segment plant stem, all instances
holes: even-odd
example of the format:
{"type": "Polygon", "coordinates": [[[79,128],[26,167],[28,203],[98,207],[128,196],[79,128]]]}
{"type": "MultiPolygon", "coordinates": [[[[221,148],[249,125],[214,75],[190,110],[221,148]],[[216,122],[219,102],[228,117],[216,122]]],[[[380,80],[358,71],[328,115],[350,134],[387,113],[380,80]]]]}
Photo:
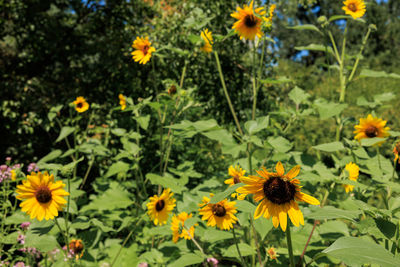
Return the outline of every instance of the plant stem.
{"type": "Polygon", "coordinates": [[[228,102],[229,107],[234,119],[236,125],[239,132],[241,136],[243,136],[243,132],[241,128],[240,124],[237,117],[228,92],[225,83],[224,78],[221,67],[218,55],[219,54],[215,51],[214,53],[216,61],[219,74],[221,82],[224,92],[226,98],[228,102]]]}
{"type": "Polygon", "coordinates": [[[254,39],[253,56],[253,67],[252,76],[253,96],[252,114],[252,120],[256,119],[255,118],[256,107],[257,101],[257,95],[256,78],[256,60],[255,62],[256,54],[256,42],[254,39]]]}
{"type": "Polygon", "coordinates": [[[351,73],[349,77],[348,82],[352,81],[354,75],[358,65],[360,58],[365,47],[369,36],[371,31],[371,30],[369,27],[368,30],[362,42],[362,45],[358,54],[354,65],[352,69],[351,73]]]}
{"type": "Polygon", "coordinates": [[[395,174],[397,165],[397,160],[395,160],[394,163],[392,175],[392,181],[393,181],[395,177],[394,178],[395,174]]]}
{"type": "Polygon", "coordinates": [[[247,265],[242,256],[239,248],[238,243],[235,232],[234,228],[233,226],[232,230],[234,238],[235,245],[240,258],[243,265],[244,266],[248,267],[247,266],[247,265]]]}
{"type": "Polygon", "coordinates": [[[287,241],[288,249],[290,264],[291,267],[295,267],[294,260],[292,244],[291,236],[290,221],[288,221],[286,232],[287,241]]]}
{"type": "Polygon", "coordinates": [[[341,89],[340,93],[340,97],[339,102],[341,103],[345,101],[346,83],[346,75],[344,74],[345,56],[346,41],[347,31],[347,23],[349,22],[346,22],[346,25],[344,33],[342,48],[342,51],[340,65],[340,89],[341,89]]]}
{"type": "Polygon", "coordinates": [[[83,179],[82,183],[80,187],[80,189],[82,189],[87,179],[93,165],[95,160],[95,156],[93,154],[93,157],[89,164],[88,168],[83,179]]]}
{"type": "MultiPolygon", "coordinates": [[[[68,259],[67,254],[68,256],[69,245],[68,240],[67,240],[63,230],[62,229],[57,220],[57,218],[54,219],[55,224],[58,228],[60,232],[63,237],[65,243],[66,249],[66,251],[65,251],[62,249],[61,249],[64,253],[67,259],[68,259]]],[[[68,261],[69,263],[69,260],[68,261]]]]}

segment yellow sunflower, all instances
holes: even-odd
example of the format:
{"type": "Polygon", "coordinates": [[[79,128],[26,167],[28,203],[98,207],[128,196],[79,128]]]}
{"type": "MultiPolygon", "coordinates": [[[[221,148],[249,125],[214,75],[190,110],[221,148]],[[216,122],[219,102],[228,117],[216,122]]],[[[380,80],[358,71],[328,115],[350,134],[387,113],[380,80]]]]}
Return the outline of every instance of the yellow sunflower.
{"type": "Polygon", "coordinates": [[[263,215],[267,219],[271,217],[274,227],[276,228],[280,225],[283,231],[285,231],[287,226],[287,214],[295,226],[304,225],[304,219],[296,201],[303,201],[313,205],[320,205],[319,201],[313,197],[304,193],[300,192],[300,181],[294,178],[300,173],[300,166],[298,165],[293,168],[286,174],[283,166],[281,162],[278,162],[275,168],[277,173],[269,172],[265,169],[256,172],[262,177],[256,176],[242,177],[241,179],[246,185],[237,189],[237,193],[254,194],[253,199],[257,202],[261,201],[262,202],[258,205],[254,214],[254,218],[257,219],[263,215]]]}
{"type": "Polygon", "coordinates": [[[189,230],[185,229],[184,228],[184,222],[188,219],[193,217],[193,213],[188,214],[185,212],[183,212],[177,215],[173,215],[171,225],[171,229],[173,233],[173,242],[175,243],[180,239],[178,238],[183,238],[187,240],[190,240],[193,236],[194,238],[194,230],[195,230],[194,226],[191,226],[189,230]]]}
{"type": "Polygon", "coordinates": [[[398,142],[395,146],[393,150],[393,152],[395,156],[394,162],[396,162],[398,160],[399,165],[400,163],[400,159],[399,155],[400,151],[400,142],[398,142]]]}
{"type": "Polygon", "coordinates": [[[262,16],[266,14],[265,9],[264,11],[262,6],[253,10],[253,0],[252,0],[249,6],[245,4],[243,8],[237,7],[237,12],[232,13],[231,16],[238,20],[234,24],[232,28],[237,32],[241,39],[254,40],[255,36],[262,37],[264,32],[261,31],[262,19],[257,16],[262,16]]]}
{"type": "Polygon", "coordinates": [[[83,256],[84,250],[84,245],[82,241],[83,240],[77,239],[72,239],[69,244],[69,249],[72,256],[75,256],[76,260],[77,260],[83,256]]]}
{"type": "Polygon", "coordinates": [[[272,4],[269,9],[269,16],[267,17],[264,16],[263,18],[265,22],[270,23],[268,24],[272,23],[273,14],[276,8],[276,5],[274,4],[272,4]]]}
{"type": "MultiPolygon", "coordinates": [[[[228,174],[232,177],[225,180],[224,183],[230,185],[228,186],[233,186],[233,185],[241,182],[240,178],[243,177],[246,172],[247,171],[243,170],[240,166],[234,166],[236,167],[230,166],[228,170],[228,174]]],[[[233,198],[237,197],[237,199],[242,200],[246,197],[247,194],[242,194],[235,193],[231,194],[232,199],[233,198]]]]}
{"type": "MultiPolygon", "coordinates": [[[[207,226],[216,226],[223,230],[228,230],[233,228],[233,224],[237,222],[238,218],[234,215],[237,211],[235,206],[236,202],[229,202],[225,199],[215,204],[209,203],[211,198],[204,196],[201,203],[198,206],[203,208],[199,209],[199,214],[202,215],[202,220],[207,221],[207,226]]],[[[210,197],[214,196],[211,192],[210,197]]]]}
{"type": "Polygon", "coordinates": [[[153,47],[152,47],[148,37],[144,38],[137,37],[134,41],[132,45],[132,47],[136,50],[131,53],[135,62],[139,62],[139,64],[145,64],[150,60],[152,53],[156,51],[157,50],[153,47]]]}
{"type": "Polygon", "coordinates": [[[89,109],[89,105],[86,101],[84,97],[80,96],[79,97],[78,96],[74,102],[73,100],[73,104],[75,104],[75,108],[77,112],[81,113],[84,112],[89,109]]]}
{"type": "Polygon", "coordinates": [[[67,202],[63,197],[70,194],[64,190],[65,185],[60,181],[54,182],[54,175],[50,175],[46,172],[43,173],[39,172],[38,173],[32,172],[31,175],[27,175],[27,180],[23,181],[23,185],[17,185],[16,193],[18,194],[16,198],[23,201],[20,205],[22,211],[30,215],[30,219],[37,218],[40,222],[44,219],[48,220],[58,216],[58,211],[61,211],[67,202]]]}
{"type": "Polygon", "coordinates": [[[124,95],[120,94],[119,95],[119,103],[121,106],[121,110],[124,110],[126,107],[126,99],[124,95]]]}
{"type": "Polygon", "coordinates": [[[354,138],[359,141],[362,139],[366,138],[381,137],[385,137],[389,136],[388,130],[390,130],[390,128],[385,126],[387,122],[379,118],[375,117],[374,117],[370,114],[365,118],[360,118],[360,124],[353,127],[356,129],[353,133],[356,134],[354,138]]]}
{"type": "Polygon", "coordinates": [[[11,170],[11,180],[14,181],[16,180],[17,176],[17,174],[15,170],[11,170]]]}
{"type": "Polygon", "coordinates": [[[161,195],[161,196],[154,195],[153,197],[150,197],[150,202],[147,204],[148,214],[153,221],[155,225],[159,225],[166,224],[170,212],[174,209],[176,200],[172,197],[174,195],[173,194],[170,189],[164,189],[164,190],[161,195]]]}
{"type": "Polygon", "coordinates": [[[345,14],[350,15],[354,18],[353,19],[361,18],[365,13],[366,12],[366,8],[365,4],[363,0],[347,0],[343,2],[344,6],[342,8],[345,12],[345,14]]]}
{"type": "MultiPolygon", "coordinates": [[[[348,178],[353,181],[355,181],[358,179],[359,175],[359,168],[355,163],[349,162],[351,163],[346,164],[345,168],[348,172],[349,173],[349,177],[348,178]]],[[[353,191],[354,186],[350,185],[343,184],[345,185],[342,186],[344,186],[346,193],[353,191]]]]}
{"type": "Polygon", "coordinates": [[[270,247],[267,251],[269,257],[273,260],[277,260],[277,253],[274,247],[270,247]]]}
{"type": "Polygon", "coordinates": [[[201,32],[201,38],[203,39],[204,43],[203,47],[200,48],[200,50],[207,53],[211,53],[212,51],[212,47],[213,41],[212,32],[207,29],[205,29],[205,30],[201,32]]]}

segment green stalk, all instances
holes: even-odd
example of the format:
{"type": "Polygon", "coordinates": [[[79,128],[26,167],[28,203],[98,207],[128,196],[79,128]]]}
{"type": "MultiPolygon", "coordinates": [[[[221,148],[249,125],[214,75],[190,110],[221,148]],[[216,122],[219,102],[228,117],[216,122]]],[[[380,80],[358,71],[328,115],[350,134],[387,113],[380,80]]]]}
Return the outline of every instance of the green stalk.
{"type": "Polygon", "coordinates": [[[348,82],[352,81],[354,75],[358,65],[360,58],[365,47],[369,36],[371,32],[371,28],[369,27],[368,26],[368,30],[362,42],[362,45],[358,54],[354,65],[352,69],[351,73],[349,77],[348,82]]]}
{"type": "Polygon", "coordinates": [[[252,114],[252,120],[256,119],[255,118],[256,107],[257,101],[257,95],[256,78],[256,64],[255,60],[256,56],[256,42],[254,39],[253,56],[253,67],[252,76],[253,96],[252,114]]]}
{"type": "Polygon", "coordinates": [[[341,90],[340,93],[340,97],[339,102],[341,103],[345,101],[346,83],[346,77],[343,72],[344,72],[345,58],[346,39],[347,33],[347,26],[348,22],[346,22],[346,25],[344,33],[342,48],[342,51],[340,65],[340,86],[341,90]]]}
{"type": "Polygon", "coordinates": [[[290,225],[290,221],[288,221],[287,226],[286,233],[288,249],[290,264],[291,267],[295,267],[294,260],[292,244],[291,233],[290,225]]]}
{"type": "Polygon", "coordinates": [[[397,161],[398,160],[394,161],[394,163],[392,175],[392,181],[394,181],[394,178],[397,165],[397,161]]]}
{"type": "Polygon", "coordinates": [[[242,265],[247,267],[247,265],[242,256],[240,250],[238,246],[238,243],[235,232],[234,228],[233,226],[232,230],[234,238],[235,245],[240,258],[242,263],[242,265]]]}
{"type": "Polygon", "coordinates": [[[215,50],[214,53],[221,82],[224,92],[226,98],[228,102],[229,107],[234,119],[235,123],[240,134],[243,136],[243,132],[241,128],[240,124],[237,117],[228,92],[226,87],[222,70],[219,59],[218,54],[215,50]]]}

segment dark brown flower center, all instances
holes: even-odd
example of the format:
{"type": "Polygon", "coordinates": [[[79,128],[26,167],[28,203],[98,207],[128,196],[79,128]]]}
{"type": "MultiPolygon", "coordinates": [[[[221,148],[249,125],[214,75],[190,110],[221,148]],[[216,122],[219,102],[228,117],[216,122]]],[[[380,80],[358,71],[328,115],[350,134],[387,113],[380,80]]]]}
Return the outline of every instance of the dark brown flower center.
{"type": "Polygon", "coordinates": [[[170,95],[174,95],[176,93],[177,89],[175,85],[171,85],[169,89],[168,90],[168,94],[170,95]]]}
{"type": "Polygon", "coordinates": [[[248,15],[244,18],[244,22],[246,26],[250,28],[254,27],[257,23],[257,17],[252,14],[249,15],[248,15]]]}
{"type": "Polygon", "coordinates": [[[50,189],[46,186],[42,186],[38,188],[35,193],[35,196],[38,202],[45,204],[52,200],[52,194],[50,189]]]}
{"type": "Polygon", "coordinates": [[[282,204],[287,203],[293,200],[296,192],[296,186],[290,182],[284,180],[280,177],[272,177],[266,181],[263,186],[263,189],[265,197],[273,203],[276,204],[282,204]]]}
{"type": "Polygon", "coordinates": [[[238,176],[234,176],[233,178],[234,184],[240,183],[241,181],[239,177],[238,176]]]}
{"type": "Polygon", "coordinates": [[[147,56],[148,51],[150,48],[147,44],[146,46],[144,46],[142,50],[145,56],[146,54],[147,56]]]}
{"type": "Polygon", "coordinates": [[[79,108],[82,108],[83,107],[83,103],[81,102],[80,102],[76,105],[78,109],[79,108]]]}
{"type": "Polygon", "coordinates": [[[365,131],[366,136],[370,138],[376,137],[378,134],[378,129],[374,126],[370,126],[366,128],[365,131]]]}
{"type": "Polygon", "coordinates": [[[212,208],[212,213],[217,216],[220,217],[221,217],[225,216],[226,212],[225,208],[223,208],[225,207],[219,204],[214,204],[212,208]]]}
{"type": "Polygon", "coordinates": [[[348,10],[349,8],[352,12],[356,12],[357,11],[357,7],[356,4],[352,3],[348,5],[348,10]]]}
{"type": "Polygon", "coordinates": [[[165,201],[164,200],[160,200],[156,203],[155,207],[158,212],[160,212],[162,209],[163,211],[163,209],[165,205],[165,201]]]}
{"type": "Polygon", "coordinates": [[[79,255],[83,251],[84,247],[83,243],[79,240],[74,241],[70,242],[69,248],[74,252],[72,253],[79,255]]]}

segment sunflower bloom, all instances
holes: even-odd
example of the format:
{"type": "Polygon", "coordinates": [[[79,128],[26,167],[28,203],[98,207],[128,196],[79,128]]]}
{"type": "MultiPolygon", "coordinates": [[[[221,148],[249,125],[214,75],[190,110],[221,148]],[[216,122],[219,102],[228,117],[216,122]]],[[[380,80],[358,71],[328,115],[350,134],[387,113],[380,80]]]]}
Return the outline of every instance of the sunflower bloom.
{"type": "Polygon", "coordinates": [[[201,32],[201,38],[203,39],[204,45],[199,49],[202,51],[207,53],[211,53],[212,51],[212,47],[213,41],[212,32],[207,29],[206,29],[201,32]]]}
{"type": "Polygon", "coordinates": [[[385,126],[387,122],[379,118],[375,117],[374,117],[370,114],[365,118],[360,118],[360,124],[353,127],[356,129],[353,133],[356,134],[354,138],[359,141],[362,139],[367,138],[381,137],[385,137],[390,136],[388,132],[391,128],[385,126]]]}
{"type": "Polygon", "coordinates": [[[131,53],[135,62],[139,62],[139,64],[145,64],[150,60],[152,53],[156,51],[157,50],[153,47],[152,47],[148,37],[144,38],[137,37],[134,41],[132,45],[132,47],[136,50],[131,53]]]}
{"type": "Polygon", "coordinates": [[[395,156],[394,162],[396,163],[397,160],[400,165],[400,159],[399,155],[400,151],[400,142],[398,142],[395,147],[394,146],[393,152],[395,156]]]}
{"type": "Polygon", "coordinates": [[[119,103],[121,106],[121,110],[124,110],[126,107],[126,99],[124,95],[120,94],[119,95],[119,103]]]}
{"type": "Polygon", "coordinates": [[[365,0],[347,0],[343,2],[344,6],[342,8],[345,12],[345,14],[350,15],[355,19],[360,18],[364,15],[366,11],[366,7],[364,1],[365,0]]]}
{"type": "Polygon", "coordinates": [[[75,104],[75,108],[77,112],[81,113],[84,112],[89,109],[89,105],[86,101],[84,97],[80,96],[79,97],[78,96],[74,102],[73,100],[73,104],[75,104]]]}
{"type": "Polygon", "coordinates": [[[277,253],[274,247],[270,247],[267,251],[268,256],[273,260],[277,260],[277,253]]]}
{"type": "MultiPolygon", "coordinates": [[[[349,162],[351,163],[346,164],[345,169],[348,171],[349,175],[349,180],[355,181],[358,179],[359,175],[359,168],[355,163],[349,162]]],[[[346,193],[353,191],[354,186],[350,185],[343,184],[345,185],[342,186],[344,186],[346,193]]]]}
{"type": "Polygon", "coordinates": [[[150,202],[147,204],[148,214],[153,221],[155,225],[161,225],[166,224],[167,220],[168,220],[169,214],[174,208],[176,205],[176,199],[173,198],[173,194],[170,189],[164,189],[164,190],[161,195],[161,196],[154,195],[153,197],[150,197],[150,202]]]}
{"type": "MultiPolygon", "coordinates": [[[[236,202],[229,202],[225,199],[215,204],[210,204],[210,198],[203,196],[202,203],[198,204],[201,209],[199,209],[199,214],[202,215],[202,220],[207,221],[207,226],[212,226],[212,227],[216,225],[218,227],[222,230],[228,230],[233,228],[233,224],[237,222],[237,218],[234,214],[238,212],[235,206],[236,202]]],[[[211,192],[210,197],[214,196],[211,192]]]]}
{"type": "Polygon", "coordinates": [[[272,221],[275,228],[276,228],[280,225],[282,230],[285,231],[287,226],[287,214],[295,226],[304,225],[304,217],[296,201],[303,201],[313,205],[317,205],[321,204],[318,200],[311,196],[301,192],[300,180],[294,178],[300,173],[300,166],[298,165],[293,168],[286,174],[283,166],[281,162],[278,162],[275,167],[276,171],[275,173],[271,172],[271,173],[264,169],[256,172],[262,177],[256,176],[242,177],[241,179],[246,185],[237,189],[237,193],[254,194],[253,199],[257,202],[262,201],[257,207],[254,214],[254,218],[257,219],[262,216],[268,219],[268,218],[272,217],[272,221]]]}
{"type": "Polygon", "coordinates": [[[72,256],[75,256],[76,260],[77,260],[83,256],[84,249],[84,245],[82,241],[83,240],[77,239],[72,239],[69,244],[69,249],[72,256]]]}
{"type": "Polygon", "coordinates": [[[50,175],[46,172],[43,173],[39,172],[38,173],[32,172],[31,175],[27,175],[27,180],[23,181],[23,185],[17,185],[16,193],[18,194],[16,198],[23,201],[20,205],[22,211],[30,215],[30,219],[37,218],[40,222],[44,219],[48,220],[58,216],[58,210],[60,212],[67,202],[63,197],[70,194],[64,190],[65,185],[60,181],[54,182],[54,175],[50,175]]]}
{"type": "Polygon", "coordinates": [[[264,11],[262,6],[253,10],[253,0],[252,0],[249,6],[245,4],[243,8],[237,7],[237,12],[232,13],[231,16],[237,19],[232,28],[237,32],[241,39],[254,40],[255,36],[262,37],[264,32],[261,31],[262,19],[257,16],[262,16],[266,14],[265,9],[264,11]]]}
{"type": "Polygon", "coordinates": [[[272,20],[274,12],[276,8],[276,5],[274,4],[272,4],[269,9],[269,16],[267,17],[264,16],[263,18],[265,22],[270,23],[268,24],[272,23],[272,20]]]}
{"type": "Polygon", "coordinates": [[[171,229],[173,233],[173,242],[176,243],[180,239],[178,238],[183,238],[187,240],[190,240],[193,236],[194,238],[194,230],[196,229],[192,225],[188,231],[184,226],[184,222],[188,219],[193,217],[193,213],[187,214],[186,212],[182,212],[176,216],[175,214],[172,218],[171,227],[171,229]]]}
{"type": "MultiPolygon", "coordinates": [[[[230,185],[228,186],[233,186],[234,184],[241,183],[241,182],[240,178],[244,176],[246,172],[247,171],[243,170],[240,166],[234,166],[236,167],[230,166],[228,170],[228,174],[232,177],[227,179],[224,181],[224,183],[230,185]]],[[[235,193],[231,194],[232,199],[233,198],[237,197],[237,199],[242,200],[246,197],[247,194],[242,194],[235,193]]]]}
{"type": "Polygon", "coordinates": [[[11,180],[14,181],[16,180],[17,176],[17,174],[15,170],[11,170],[11,180]]]}

